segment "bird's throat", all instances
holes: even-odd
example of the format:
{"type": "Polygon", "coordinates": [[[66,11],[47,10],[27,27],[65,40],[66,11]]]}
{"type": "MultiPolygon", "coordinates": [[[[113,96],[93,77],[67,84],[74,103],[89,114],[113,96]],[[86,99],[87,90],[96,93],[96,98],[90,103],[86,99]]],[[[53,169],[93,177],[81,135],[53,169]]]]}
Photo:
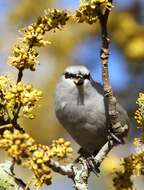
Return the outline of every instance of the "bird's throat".
{"type": "Polygon", "coordinates": [[[84,87],[82,84],[81,86],[77,86],[78,93],[77,100],[77,105],[84,105],[84,87]]]}

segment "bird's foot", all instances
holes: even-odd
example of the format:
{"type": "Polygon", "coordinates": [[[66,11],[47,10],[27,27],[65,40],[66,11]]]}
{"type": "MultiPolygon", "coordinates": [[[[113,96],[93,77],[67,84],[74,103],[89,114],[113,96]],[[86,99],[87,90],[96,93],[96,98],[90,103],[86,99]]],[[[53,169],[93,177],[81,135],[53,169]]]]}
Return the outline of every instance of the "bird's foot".
{"type": "Polygon", "coordinates": [[[85,158],[80,156],[73,162],[74,166],[75,164],[79,164],[81,161],[81,160],[85,161],[85,162],[87,166],[88,170],[93,172],[96,173],[94,174],[98,176],[98,175],[100,172],[99,168],[99,164],[97,160],[96,160],[94,156],[92,156],[85,158]]]}
{"type": "MultiPolygon", "coordinates": [[[[92,154],[88,153],[85,149],[81,148],[80,149],[78,152],[80,155],[74,162],[74,164],[79,163],[79,162],[81,159],[86,161],[85,162],[87,166],[87,168],[90,170],[88,171],[93,171],[97,176],[100,172],[99,168],[99,164],[98,162],[92,154]]],[[[97,150],[94,154],[95,155],[97,154],[97,150]]]]}
{"type": "Polygon", "coordinates": [[[123,125],[122,126],[119,122],[115,124],[112,128],[113,129],[109,129],[108,133],[109,131],[109,134],[108,139],[111,140],[112,139],[116,141],[117,143],[122,144],[124,143],[124,140],[123,139],[126,135],[128,131],[128,125],[127,124],[123,125]]]}
{"type": "Polygon", "coordinates": [[[122,125],[120,122],[118,122],[114,125],[113,125],[111,129],[114,134],[118,137],[124,137],[128,132],[128,130],[129,128],[127,124],[122,125]]]}
{"type": "Polygon", "coordinates": [[[111,139],[112,141],[112,139],[116,141],[116,143],[122,144],[123,142],[123,140],[116,136],[113,132],[109,131],[108,139],[109,143],[111,139]]]}
{"type": "Polygon", "coordinates": [[[86,158],[86,162],[89,169],[97,175],[100,173],[99,164],[99,162],[94,158],[96,157],[93,156],[86,158]]]}

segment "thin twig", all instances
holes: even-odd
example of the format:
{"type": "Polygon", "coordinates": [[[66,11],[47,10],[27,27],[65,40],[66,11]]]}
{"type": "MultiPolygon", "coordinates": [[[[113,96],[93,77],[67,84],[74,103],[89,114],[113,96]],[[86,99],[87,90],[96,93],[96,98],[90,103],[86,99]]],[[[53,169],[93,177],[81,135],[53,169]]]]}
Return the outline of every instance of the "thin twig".
{"type": "Polygon", "coordinates": [[[22,79],[23,75],[23,69],[19,69],[17,81],[18,84],[22,79]]]}
{"type": "MultiPolygon", "coordinates": [[[[16,111],[14,114],[14,117],[11,122],[15,128],[20,129],[21,129],[17,123],[18,117],[19,117],[19,113],[21,109],[22,105],[21,102],[18,106],[17,103],[15,103],[14,107],[16,111]]],[[[17,82],[17,84],[22,80],[23,74],[23,68],[21,69],[19,69],[17,80],[16,84],[17,82]]]]}
{"type": "Polygon", "coordinates": [[[13,124],[16,124],[17,122],[17,118],[18,120],[20,110],[21,110],[22,105],[21,102],[18,106],[14,105],[17,107],[16,113],[15,111],[14,117],[12,121],[13,124]]]}

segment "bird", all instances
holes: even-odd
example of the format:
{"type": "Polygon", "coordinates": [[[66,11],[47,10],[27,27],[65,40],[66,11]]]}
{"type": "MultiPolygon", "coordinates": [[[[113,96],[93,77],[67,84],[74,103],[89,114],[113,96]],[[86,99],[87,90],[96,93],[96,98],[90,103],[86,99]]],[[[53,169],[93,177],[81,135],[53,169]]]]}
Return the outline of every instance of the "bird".
{"type": "MultiPolygon", "coordinates": [[[[105,105],[104,94],[103,86],[99,83],[93,80],[89,70],[86,66],[82,65],[71,65],[65,69],[62,75],[58,81],[56,86],[55,95],[55,113],[58,120],[61,124],[78,144],[79,144],[82,149],[89,154],[93,154],[99,151],[102,147],[108,140],[109,133],[107,119],[107,113],[105,105]]],[[[122,125],[122,126],[126,126],[126,131],[128,131],[129,119],[127,113],[123,107],[117,102],[116,106],[118,113],[118,117],[122,125]]]]}

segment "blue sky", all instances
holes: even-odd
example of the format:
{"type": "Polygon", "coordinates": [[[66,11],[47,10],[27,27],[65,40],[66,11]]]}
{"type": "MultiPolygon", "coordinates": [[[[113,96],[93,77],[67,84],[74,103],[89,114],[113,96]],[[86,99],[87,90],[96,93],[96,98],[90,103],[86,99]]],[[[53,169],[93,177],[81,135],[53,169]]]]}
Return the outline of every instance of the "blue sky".
{"type": "Polygon", "coordinates": [[[7,10],[9,9],[9,4],[8,0],[0,0],[0,23],[1,25],[3,22],[3,25],[6,19],[7,10]]]}
{"type": "MultiPolygon", "coordinates": [[[[79,4],[79,0],[58,0],[59,7],[60,6],[63,8],[75,9],[79,4]]],[[[127,8],[129,6],[131,6],[129,5],[137,0],[114,0],[114,4],[116,4],[116,6],[123,8],[127,8]]]]}
{"type": "MultiPolygon", "coordinates": [[[[85,41],[77,46],[72,56],[75,60],[75,63],[87,65],[89,69],[90,69],[92,73],[92,77],[99,82],[102,82],[101,75],[101,69],[100,58],[99,54],[101,43],[100,39],[96,38],[90,38],[85,41]]],[[[113,88],[118,91],[122,90],[125,88],[126,88],[129,83],[131,77],[129,73],[128,68],[126,61],[124,57],[119,50],[114,44],[111,44],[110,49],[110,55],[109,66],[110,78],[113,88]]]]}

